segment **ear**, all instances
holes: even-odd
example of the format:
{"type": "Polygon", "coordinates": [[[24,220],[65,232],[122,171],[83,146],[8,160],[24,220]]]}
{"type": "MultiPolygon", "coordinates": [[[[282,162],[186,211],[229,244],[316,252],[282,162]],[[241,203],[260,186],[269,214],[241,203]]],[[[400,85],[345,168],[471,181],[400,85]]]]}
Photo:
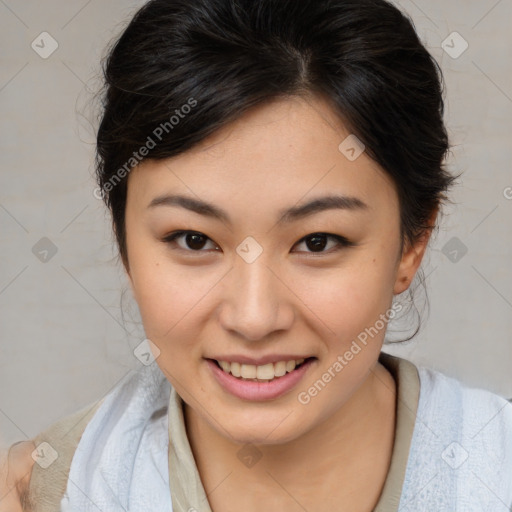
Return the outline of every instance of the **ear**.
{"type": "Polygon", "coordinates": [[[135,290],[132,276],[130,270],[127,266],[124,266],[125,274],[127,282],[128,281],[132,295],[135,297],[136,297],[135,292],[135,290]]]}
{"type": "Polygon", "coordinates": [[[393,294],[397,295],[407,290],[412,282],[415,275],[421,263],[427,247],[432,231],[434,227],[438,212],[437,207],[429,219],[429,226],[414,244],[407,243],[403,250],[401,258],[398,265],[394,287],[393,294]]]}
{"type": "Polygon", "coordinates": [[[135,297],[135,290],[131,270],[128,264],[127,253],[125,252],[125,253],[120,255],[122,266],[127,283],[128,282],[132,295],[135,297]]]}

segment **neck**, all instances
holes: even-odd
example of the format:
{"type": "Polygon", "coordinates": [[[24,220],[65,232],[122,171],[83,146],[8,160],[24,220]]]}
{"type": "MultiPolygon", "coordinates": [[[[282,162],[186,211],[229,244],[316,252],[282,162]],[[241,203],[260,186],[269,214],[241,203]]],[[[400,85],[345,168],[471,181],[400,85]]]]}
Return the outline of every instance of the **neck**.
{"type": "MultiPolygon", "coordinates": [[[[184,414],[188,437],[207,494],[216,487],[225,475],[231,474],[222,487],[224,496],[235,496],[238,489],[268,489],[269,479],[274,481],[274,488],[282,487],[292,496],[303,496],[313,489],[319,494],[311,499],[311,503],[318,502],[323,490],[332,497],[333,489],[339,489],[345,502],[361,504],[371,510],[377,501],[388,472],[394,440],[395,425],[396,387],[394,379],[385,367],[377,362],[363,383],[347,402],[332,416],[298,438],[283,444],[260,444],[256,446],[262,456],[259,462],[248,471],[233,471],[233,467],[240,467],[240,461],[236,458],[241,446],[222,436],[198,416],[188,405],[184,404],[184,414]]],[[[250,506],[260,509],[261,503],[247,502],[242,509],[248,511],[252,510],[250,506]]]]}

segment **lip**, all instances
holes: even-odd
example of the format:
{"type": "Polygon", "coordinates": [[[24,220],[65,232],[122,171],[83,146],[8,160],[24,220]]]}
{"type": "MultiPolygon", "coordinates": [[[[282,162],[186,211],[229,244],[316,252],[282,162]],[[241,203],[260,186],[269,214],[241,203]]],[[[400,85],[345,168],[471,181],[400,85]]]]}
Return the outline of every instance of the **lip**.
{"type": "Polygon", "coordinates": [[[250,365],[261,366],[270,363],[276,363],[281,361],[285,361],[305,359],[313,357],[309,355],[306,356],[302,355],[280,354],[271,354],[263,356],[257,358],[251,357],[247,357],[242,355],[238,355],[232,354],[233,355],[215,356],[209,357],[205,359],[213,359],[218,361],[237,362],[240,364],[246,364],[250,365]]]}
{"type": "Polygon", "coordinates": [[[310,368],[318,359],[311,357],[294,370],[281,377],[277,378],[270,382],[262,382],[244,381],[225,372],[221,369],[213,359],[207,359],[206,361],[214,377],[224,390],[239,398],[251,401],[261,401],[275,399],[280,397],[294,388],[304,377],[310,368]]]}

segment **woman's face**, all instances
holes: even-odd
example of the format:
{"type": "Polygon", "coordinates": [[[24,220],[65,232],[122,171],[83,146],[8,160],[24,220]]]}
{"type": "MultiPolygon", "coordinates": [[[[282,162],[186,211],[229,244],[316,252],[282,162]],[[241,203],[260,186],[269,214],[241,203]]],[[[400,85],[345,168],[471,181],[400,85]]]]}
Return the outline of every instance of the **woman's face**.
{"type": "MultiPolygon", "coordinates": [[[[413,250],[401,254],[398,198],[392,181],[364,152],[350,139],[339,145],[350,135],[324,100],[293,98],[257,107],[194,149],[165,161],[145,161],[129,174],[126,213],[126,233],[130,280],[141,314],[147,338],[158,347],[157,364],[194,413],[222,435],[238,442],[280,443],[297,438],[337,413],[366,379],[378,359],[385,332],[382,321],[389,318],[393,294],[405,291],[421,259],[413,250]],[[258,364],[239,368],[246,377],[268,379],[287,370],[281,361],[302,360],[307,364],[269,382],[248,382],[224,372],[212,360],[258,364]],[[169,241],[171,233],[192,230],[192,235],[185,234],[169,241]]],[[[236,374],[239,367],[235,364],[228,368],[236,374]]]]}

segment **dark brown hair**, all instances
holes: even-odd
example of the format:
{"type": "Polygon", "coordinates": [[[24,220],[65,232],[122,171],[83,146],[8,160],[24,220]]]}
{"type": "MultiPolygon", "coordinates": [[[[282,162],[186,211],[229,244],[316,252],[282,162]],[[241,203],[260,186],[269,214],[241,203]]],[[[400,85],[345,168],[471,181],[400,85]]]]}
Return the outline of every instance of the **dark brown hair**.
{"type": "Polygon", "coordinates": [[[414,242],[431,227],[429,219],[439,206],[454,179],[443,166],[449,143],[443,120],[442,73],[437,63],[418,39],[412,20],[386,0],[151,0],[138,11],[120,36],[113,42],[104,61],[104,90],[100,125],[97,136],[96,168],[99,187],[113,217],[113,225],[123,263],[129,269],[125,241],[126,174],[143,158],[165,159],[186,151],[251,108],[280,97],[319,95],[327,99],[346,127],[364,143],[367,154],[389,174],[396,186],[400,208],[402,241],[414,242]]]}

